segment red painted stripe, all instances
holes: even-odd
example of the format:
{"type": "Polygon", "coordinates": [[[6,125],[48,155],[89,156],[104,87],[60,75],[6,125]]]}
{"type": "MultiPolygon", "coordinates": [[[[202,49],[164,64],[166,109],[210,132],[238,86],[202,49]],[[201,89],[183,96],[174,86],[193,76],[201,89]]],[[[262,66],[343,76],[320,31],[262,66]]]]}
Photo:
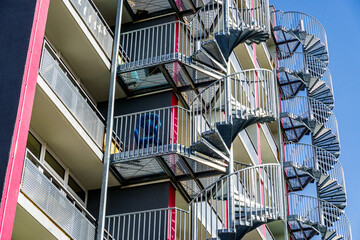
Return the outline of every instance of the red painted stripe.
{"type": "Polygon", "coordinates": [[[26,145],[27,137],[29,129],[33,103],[35,92],[42,47],[44,36],[48,9],[49,7],[49,0],[37,0],[29,45],[24,72],[18,108],[12,143],[10,151],[10,155],[7,168],[3,193],[1,200],[0,213],[0,239],[5,240],[11,239],[12,232],[21,178],[26,145]]]}

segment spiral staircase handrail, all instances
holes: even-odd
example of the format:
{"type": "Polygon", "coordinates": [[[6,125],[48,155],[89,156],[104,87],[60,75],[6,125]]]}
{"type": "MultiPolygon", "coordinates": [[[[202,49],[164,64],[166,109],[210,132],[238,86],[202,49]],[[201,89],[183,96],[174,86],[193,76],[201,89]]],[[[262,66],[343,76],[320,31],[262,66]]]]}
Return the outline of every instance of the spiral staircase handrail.
{"type": "Polygon", "coordinates": [[[328,229],[336,231],[336,233],[344,237],[343,240],[350,240],[352,239],[350,222],[344,211],[339,208],[333,204],[321,199],[312,196],[302,195],[294,193],[287,194],[289,205],[295,207],[290,207],[288,215],[300,215],[301,220],[305,223],[305,220],[310,221],[314,223],[318,223],[324,226],[328,229]],[[335,216],[325,216],[324,211],[327,211],[327,215],[332,214],[335,216]],[[318,210],[314,214],[309,212],[314,210],[318,210]],[[306,206],[301,205],[300,199],[306,206]],[[313,203],[318,204],[317,207],[312,205],[313,203]]]}
{"type": "MultiPolygon", "coordinates": [[[[329,87],[332,94],[333,94],[333,87],[331,75],[330,71],[324,62],[317,58],[309,54],[305,54],[301,52],[293,52],[290,57],[279,60],[279,68],[283,68],[288,69],[293,71],[297,71],[307,73],[309,73],[311,77],[319,78],[319,80],[322,80],[329,87]],[[305,60],[307,61],[311,60],[310,61],[316,64],[315,65],[310,67],[305,65],[305,60]]],[[[279,51],[281,56],[283,53],[285,57],[286,51],[279,51]]]]}
{"type": "Polygon", "coordinates": [[[280,26],[285,28],[289,30],[290,29],[297,29],[299,23],[295,23],[295,26],[292,20],[291,22],[289,18],[284,20],[285,15],[291,15],[296,16],[294,20],[300,20],[298,16],[304,16],[312,22],[312,23],[305,24],[308,26],[304,26],[304,30],[318,38],[325,46],[327,50],[327,47],[328,49],[326,32],[322,24],[316,19],[308,14],[296,11],[288,11],[286,12],[279,10],[278,10],[271,12],[275,14],[275,22],[274,26],[280,26]],[[284,21],[286,21],[285,23],[284,25],[284,21]]]}
{"type": "Polygon", "coordinates": [[[195,196],[193,198],[190,202],[189,205],[195,201],[196,201],[197,198],[201,196],[210,189],[211,189],[220,182],[225,180],[231,176],[237,175],[239,173],[249,171],[252,169],[265,168],[263,167],[269,166],[280,167],[280,164],[272,163],[268,163],[270,164],[265,164],[257,165],[249,167],[239,170],[227,175],[220,178],[216,181],[210,185],[205,188],[201,191],[195,196]]]}
{"type": "MultiPolygon", "coordinates": [[[[260,71],[267,72],[273,74],[273,73],[271,70],[259,68],[255,68],[257,69],[251,69],[243,70],[239,72],[233,73],[229,75],[215,81],[210,84],[200,91],[192,100],[189,105],[191,105],[197,100],[198,100],[201,95],[202,94],[211,88],[217,85],[219,85],[219,83],[225,81],[228,77],[232,78],[231,77],[236,75],[239,74],[245,74],[249,72],[253,72],[260,71]]],[[[249,82],[249,80],[243,80],[243,82],[249,82]]],[[[260,82],[259,79],[258,81],[260,82]]]]}
{"type": "Polygon", "coordinates": [[[292,161],[300,164],[306,167],[313,168],[313,169],[321,171],[323,174],[326,173],[332,178],[337,180],[339,185],[340,184],[343,188],[345,192],[345,184],[344,173],[343,168],[340,162],[335,156],[335,155],[328,151],[320,147],[314,145],[302,143],[297,143],[289,141],[285,143],[285,148],[287,159],[288,161],[292,161]],[[316,149],[316,153],[324,157],[328,158],[326,162],[321,166],[318,159],[314,155],[314,150],[312,149],[316,149]],[[290,151],[295,152],[295,159],[291,156],[290,151]],[[299,146],[302,149],[288,149],[292,146],[295,148],[299,146]],[[306,158],[307,161],[301,160],[302,157],[306,158]],[[312,160],[312,163],[309,163],[309,160],[312,160]],[[304,150],[303,148],[308,148],[304,150]]]}
{"type": "Polygon", "coordinates": [[[322,124],[326,127],[332,130],[332,131],[336,136],[340,143],[340,140],[338,130],[338,126],[337,121],[335,115],[331,109],[325,104],[318,100],[314,98],[303,96],[294,96],[296,97],[288,96],[283,96],[282,105],[282,113],[288,112],[293,114],[298,117],[303,117],[303,114],[306,114],[307,117],[311,117],[310,112],[309,105],[313,106],[312,107],[312,114],[318,123],[322,124]],[[293,101],[292,103],[287,103],[288,100],[293,101]]]}

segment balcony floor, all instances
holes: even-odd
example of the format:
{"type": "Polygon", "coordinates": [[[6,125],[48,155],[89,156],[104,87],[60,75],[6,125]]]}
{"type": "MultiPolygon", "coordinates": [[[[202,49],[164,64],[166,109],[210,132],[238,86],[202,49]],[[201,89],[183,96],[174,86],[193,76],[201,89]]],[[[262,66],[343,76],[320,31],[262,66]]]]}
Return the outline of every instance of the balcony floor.
{"type": "Polygon", "coordinates": [[[226,172],[225,163],[215,161],[190,154],[188,149],[186,149],[182,146],[177,146],[173,144],[172,144],[155,148],[151,147],[134,151],[126,151],[112,155],[112,165],[124,180],[123,185],[129,185],[135,183],[145,182],[155,180],[173,178],[180,182],[186,190],[190,196],[196,194],[200,190],[191,176],[196,176],[202,184],[204,186],[210,185],[213,181],[226,172]],[[182,151],[178,150],[180,149],[185,149],[182,151]]]}

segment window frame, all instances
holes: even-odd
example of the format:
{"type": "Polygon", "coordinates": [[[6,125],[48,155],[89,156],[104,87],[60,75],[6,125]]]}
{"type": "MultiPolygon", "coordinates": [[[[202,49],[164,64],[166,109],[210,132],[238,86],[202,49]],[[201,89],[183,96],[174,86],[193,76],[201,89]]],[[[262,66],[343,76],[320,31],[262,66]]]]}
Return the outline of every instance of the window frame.
{"type": "MultiPolygon", "coordinates": [[[[51,177],[55,178],[58,182],[60,182],[63,188],[70,192],[73,198],[74,198],[82,204],[84,208],[86,208],[88,199],[88,191],[87,189],[78,179],[71,171],[69,167],[67,167],[55,153],[41,137],[30,127],[29,132],[29,134],[32,134],[33,136],[41,145],[39,161],[46,169],[51,175],[51,177]],[[50,165],[45,161],[45,157],[46,151],[58,162],[60,166],[64,168],[65,171],[64,178],[63,180],[50,165]],[[85,193],[85,201],[80,198],[72,189],[68,184],[69,176],[71,176],[74,180],[80,187],[85,193]]],[[[61,194],[65,194],[63,190],[60,190],[61,194]]]]}

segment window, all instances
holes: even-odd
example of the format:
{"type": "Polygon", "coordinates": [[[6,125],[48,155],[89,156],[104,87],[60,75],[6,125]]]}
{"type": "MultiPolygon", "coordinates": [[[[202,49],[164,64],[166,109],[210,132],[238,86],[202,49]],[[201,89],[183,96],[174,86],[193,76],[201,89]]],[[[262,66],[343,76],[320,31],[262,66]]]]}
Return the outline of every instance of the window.
{"type": "Polygon", "coordinates": [[[30,151],[36,158],[40,159],[41,149],[41,143],[30,133],[29,132],[27,142],[27,146],[26,146],[30,151]]]}
{"type": "Polygon", "coordinates": [[[46,144],[43,140],[35,134],[29,132],[28,137],[27,144],[28,154],[28,158],[35,163],[40,163],[39,168],[42,169],[43,173],[48,179],[52,179],[57,180],[52,182],[61,192],[65,194],[68,199],[73,202],[75,198],[82,205],[86,205],[87,192],[75,178],[70,171],[70,169],[66,167],[51,149],[46,144]]]}
{"type": "Polygon", "coordinates": [[[70,174],[68,180],[68,185],[73,192],[84,202],[85,202],[86,194],[86,193],[80,186],[73,178],[70,174]]]}
{"type": "Polygon", "coordinates": [[[45,162],[59,175],[61,179],[64,179],[65,177],[65,170],[51,154],[47,151],[46,150],[45,157],[45,162]]]}

